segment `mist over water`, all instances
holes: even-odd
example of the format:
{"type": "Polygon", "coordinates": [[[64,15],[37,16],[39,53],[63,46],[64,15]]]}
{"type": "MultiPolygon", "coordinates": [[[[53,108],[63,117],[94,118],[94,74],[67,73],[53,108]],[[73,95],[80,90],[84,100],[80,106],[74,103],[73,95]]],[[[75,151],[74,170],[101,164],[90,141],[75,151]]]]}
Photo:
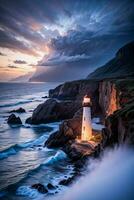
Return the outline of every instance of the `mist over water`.
{"type": "Polygon", "coordinates": [[[100,161],[90,160],[87,173],[86,171],[84,176],[77,180],[77,182],[68,189],[67,192],[55,198],[55,200],[133,200],[134,198],[134,149],[122,146],[123,147],[116,148],[113,150],[106,150],[100,161]]]}

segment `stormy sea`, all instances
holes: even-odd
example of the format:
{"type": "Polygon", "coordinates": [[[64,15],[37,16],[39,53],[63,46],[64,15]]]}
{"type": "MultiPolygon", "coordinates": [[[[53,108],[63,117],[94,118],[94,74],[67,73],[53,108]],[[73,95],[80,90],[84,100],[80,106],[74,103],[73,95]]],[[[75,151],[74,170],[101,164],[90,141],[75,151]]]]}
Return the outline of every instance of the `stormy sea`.
{"type": "MultiPolygon", "coordinates": [[[[134,166],[133,150],[123,147],[116,148],[113,150],[106,150],[101,157],[97,161],[92,159],[90,160],[86,170],[84,170],[81,178],[78,177],[71,186],[65,186],[57,184],[62,180],[73,176],[75,168],[73,164],[63,151],[56,149],[49,149],[43,146],[49,135],[58,130],[60,122],[37,125],[30,125],[25,123],[25,120],[30,116],[37,105],[44,102],[47,98],[43,98],[48,96],[48,90],[54,87],[60,83],[0,83],[0,199],[7,200],[51,199],[62,200],[81,200],[83,199],[88,200],[90,196],[91,200],[114,199],[120,200],[133,199],[134,196],[132,188],[134,184],[134,174],[132,174],[134,166]],[[27,112],[23,113],[14,113],[22,119],[22,125],[13,125],[11,126],[7,124],[7,119],[11,111],[20,107],[24,108],[27,112]],[[48,189],[47,195],[40,193],[31,187],[35,183],[40,183],[46,187],[51,184],[56,187],[48,189]]],[[[93,121],[93,126],[97,125],[93,121]]]]}
{"type": "MultiPolygon", "coordinates": [[[[44,143],[50,134],[57,130],[60,122],[56,123],[44,124],[36,126],[32,126],[24,123],[27,117],[31,116],[32,112],[37,106],[39,104],[45,101],[43,97],[48,95],[48,90],[56,86],[56,83],[0,83],[0,199],[22,199],[37,198],[41,195],[35,191],[30,189],[31,185],[39,182],[45,185],[49,183],[55,184],[65,177],[69,177],[73,170],[73,166],[67,157],[64,152],[52,149],[43,148],[44,143]],[[10,111],[18,108],[22,107],[27,111],[24,113],[14,113],[22,119],[22,125],[15,125],[9,126],[7,123],[7,119],[10,114],[10,111]]],[[[52,191],[49,193],[54,193],[57,191],[52,191]]],[[[57,190],[61,190],[58,187],[57,190]]]]}

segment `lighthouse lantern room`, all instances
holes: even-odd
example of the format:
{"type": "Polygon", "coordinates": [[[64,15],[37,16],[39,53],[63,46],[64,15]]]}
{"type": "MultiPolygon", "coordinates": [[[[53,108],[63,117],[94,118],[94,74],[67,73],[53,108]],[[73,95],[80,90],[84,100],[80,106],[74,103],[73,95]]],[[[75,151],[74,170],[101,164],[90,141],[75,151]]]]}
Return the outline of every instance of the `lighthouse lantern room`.
{"type": "Polygon", "coordinates": [[[87,94],[85,97],[84,95],[83,104],[83,109],[82,124],[82,130],[81,139],[82,141],[86,141],[90,140],[90,139],[92,136],[92,131],[91,116],[91,101],[89,96],[88,98],[87,94]]]}

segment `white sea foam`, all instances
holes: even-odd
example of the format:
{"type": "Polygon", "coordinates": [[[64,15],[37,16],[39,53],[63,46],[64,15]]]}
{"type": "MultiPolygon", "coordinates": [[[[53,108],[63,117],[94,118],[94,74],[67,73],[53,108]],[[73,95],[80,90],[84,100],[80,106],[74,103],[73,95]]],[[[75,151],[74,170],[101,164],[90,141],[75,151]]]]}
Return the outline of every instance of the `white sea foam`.
{"type": "MultiPolygon", "coordinates": [[[[43,144],[46,139],[47,139],[49,133],[50,134],[51,134],[57,130],[55,126],[55,129],[53,131],[49,132],[45,132],[44,135],[43,135],[38,138],[34,140],[29,141],[24,143],[16,144],[10,147],[2,152],[0,152],[0,159],[7,158],[9,156],[16,154],[19,150],[27,148],[35,147],[39,145],[39,144],[43,144]]],[[[43,148],[38,150],[48,151],[49,150],[45,148],[44,150],[43,148]]]]}
{"type": "Polygon", "coordinates": [[[40,197],[43,196],[43,195],[39,193],[36,189],[34,189],[29,186],[21,186],[17,189],[16,194],[17,195],[23,196],[27,196],[27,197],[35,199],[40,196],[40,197]]]}
{"type": "Polygon", "coordinates": [[[61,150],[59,150],[55,155],[51,157],[46,161],[45,160],[44,164],[50,165],[57,162],[58,161],[59,161],[63,160],[67,158],[67,155],[61,150]]]}
{"type": "Polygon", "coordinates": [[[90,162],[89,165],[89,170],[85,172],[85,176],[81,178],[70,188],[64,194],[62,193],[55,198],[53,199],[58,200],[90,200],[88,199],[95,200],[129,200],[133,200],[134,198],[134,192],[133,188],[134,184],[134,171],[133,173],[134,165],[134,150],[131,149],[126,147],[120,147],[120,148],[112,150],[107,151],[99,162],[94,160],[92,160],[92,166],[90,162]]]}
{"type": "Polygon", "coordinates": [[[13,155],[17,153],[16,152],[14,148],[11,148],[7,151],[1,152],[0,155],[0,159],[7,158],[9,155],[13,155]]]}

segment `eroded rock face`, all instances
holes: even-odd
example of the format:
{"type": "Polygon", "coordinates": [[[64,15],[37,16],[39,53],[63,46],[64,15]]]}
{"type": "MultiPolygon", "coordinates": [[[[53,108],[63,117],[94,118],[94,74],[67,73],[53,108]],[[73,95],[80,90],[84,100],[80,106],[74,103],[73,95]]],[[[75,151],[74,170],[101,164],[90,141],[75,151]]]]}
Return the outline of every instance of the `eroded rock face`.
{"type": "Polygon", "coordinates": [[[32,115],[32,117],[27,119],[26,122],[27,123],[35,124],[46,123],[62,120],[72,118],[75,112],[79,109],[80,105],[76,102],[70,101],[62,101],[60,102],[54,99],[49,99],[44,103],[37,106],[37,107],[34,111],[32,115]]]}
{"type": "Polygon", "coordinates": [[[111,114],[113,114],[113,112],[120,108],[119,102],[119,98],[117,90],[114,83],[113,83],[109,81],[102,81],[101,83],[100,81],[99,88],[99,103],[103,112],[104,116],[106,116],[106,117],[111,114]]]}
{"type": "Polygon", "coordinates": [[[20,118],[21,117],[16,117],[16,115],[15,114],[11,114],[8,118],[7,123],[10,124],[22,124],[22,122],[20,118]]]}
{"type": "Polygon", "coordinates": [[[89,143],[79,143],[76,141],[71,143],[70,143],[67,145],[63,147],[63,149],[72,160],[79,160],[81,158],[90,156],[94,154],[94,150],[89,143]]]}
{"type": "Polygon", "coordinates": [[[121,109],[115,112],[106,119],[106,127],[103,131],[103,145],[105,146],[117,144],[121,144],[125,143],[134,145],[134,107],[133,103],[129,103],[131,104],[128,104],[121,109]]]}
{"type": "Polygon", "coordinates": [[[68,120],[62,121],[64,122],[60,125],[59,129],[60,130],[56,132],[51,135],[50,136],[46,142],[45,141],[45,146],[49,147],[47,148],[63,147],[63,145],[65,145],[70,141],[74,140],[78,136],[81,134],[82,118],[82,109],[80,109],[80,110],[76,112],[73,118],[68,120]]]}
{"type": "Polygon", "coordinates": [[[48,191],[45,187],[45,186],[39,183],[35,184],[34,183],[31,187],[37,190],[39,190],[37,191],[44,194],[48,192],[48,191]]]}
{"type": "Polygon", "coordinates": [[[14,112],[19,113],[25,113],[26,112],[24,108],[21,107],[15,110],[11,110],[10,113],[14,112]]]}
{"type": "Polygon", "coordinates": [[[93,114],[98,114],[100,112],[99,101],[99,89],[98,91],[99,86],[99,82],[97,81],[84,80],[81,80],[77,81],[67,82],[61,85],[60,85],[54,89],[49,91],[49,97],[54,98],[65,100],[68,99],[73,100],[78,103],[80,107],[81,106],[83,98],[86,95],[90,96],[92,103],[92,110],[93,114]]]}

